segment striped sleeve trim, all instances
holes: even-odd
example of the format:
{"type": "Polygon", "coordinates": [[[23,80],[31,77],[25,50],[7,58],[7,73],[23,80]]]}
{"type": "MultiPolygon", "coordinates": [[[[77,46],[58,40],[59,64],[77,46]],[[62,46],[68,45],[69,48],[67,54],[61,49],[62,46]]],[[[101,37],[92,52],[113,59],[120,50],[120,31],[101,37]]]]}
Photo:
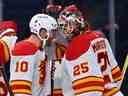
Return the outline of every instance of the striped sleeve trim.
{"type": "Polygon", "coordinates": [[[12,80],[11,83],[11,87],[14,94],[26,94],[31,95],[32,93],[31,87],[32,83],[30,81],[24,80],[12,80]]]}
{"type": "Polygon", "coordinates": [[[120,81],[122,79],[122,75],[119,67],[117,65],[116,67],[112,69],[112,76],[115,82],[118,81],[120,81]]]}
{"type": "Polygon", "coordinates": [[[54,89],[53,92],[53,96],[64,96],[62,92],[62,89],[54,89]]]}
{"type": "Polygon", "coordinates": [[[39,68],[39,83],[41,86],[44,82],[46,75],[46,69],[45,71],[46,67],[45,69],[47,62],[47,56],[44,61],[43,59],[40,63],[39,68]]]}
{"type": "Polygon", "coordinates": [[[115,87],[111,89],[105,89],[104,92],[104,96],[112,96],[118,92],[121,91],[117,88],[115,87]]]}
{"type": "Polygon", "coordinates": [[[91,76],[90,77],[82,78],[78,80],[73,81],[73,88],[75,91],[75,93],[76,95],[81,94],[87,92],[95,92],[93,91],[99,92],[103,92],[104,88],[104,82],[103,78],[99,77],[91,76]]]}
{"type": "Polygon", "coordinates": [[[105,84],[111,82],[110,77],[109,75],[104,75],[104,82],[105,84]]]}

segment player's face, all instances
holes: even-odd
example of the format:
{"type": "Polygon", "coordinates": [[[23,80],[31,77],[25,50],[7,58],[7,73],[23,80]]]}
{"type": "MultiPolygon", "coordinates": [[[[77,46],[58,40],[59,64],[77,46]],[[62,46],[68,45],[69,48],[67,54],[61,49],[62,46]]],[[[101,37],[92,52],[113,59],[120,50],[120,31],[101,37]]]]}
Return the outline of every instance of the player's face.
{"type": "Polygon", "coordinates": [[[48,34],[49,34],[47,30],[45,28],[41,28],[39,34],[42,40],[46,40],[45,39],[47,40],[49,36],[48,34]]]}
{"type": "Polygon", "coordinates": [[[76,31],[77,25],[77,23],[72,21],[68,21],[65,25],[64,23],[64,28],[63,32],[64,36],[68,39],[72,39],[73,35],[73,32],[76,31]]]}
{"type": "Polygon", "coordinates": [[[47,29],[43,28],[41,28],[39,32],[39,36],[41,40],[42,44],[43,45],[41,45],[43,49],[46,45],[46,41],[48,40],[49,36],[49,31],[48,33],[47,29]]]}

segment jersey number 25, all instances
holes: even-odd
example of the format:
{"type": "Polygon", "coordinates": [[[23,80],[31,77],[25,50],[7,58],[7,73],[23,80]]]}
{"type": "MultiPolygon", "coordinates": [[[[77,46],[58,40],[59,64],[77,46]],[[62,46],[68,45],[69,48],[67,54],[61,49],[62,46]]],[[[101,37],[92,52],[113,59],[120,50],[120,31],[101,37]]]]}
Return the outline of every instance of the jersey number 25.
{"type": "Polygon", "coordinates": [[[86,62],[79,64],[73,67],[73,75],[76,76],[81,75],[79,74],[84,73],[88,72],[89,69],[88,64],[89,63],[86,62]]]}

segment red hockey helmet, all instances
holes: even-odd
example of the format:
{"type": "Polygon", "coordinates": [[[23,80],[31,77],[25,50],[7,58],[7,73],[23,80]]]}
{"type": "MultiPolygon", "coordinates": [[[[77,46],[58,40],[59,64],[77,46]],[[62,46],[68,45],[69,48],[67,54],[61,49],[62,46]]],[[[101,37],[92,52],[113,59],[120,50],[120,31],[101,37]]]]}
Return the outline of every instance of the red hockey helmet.
{"type": "Polygon", "coordinates": [[[75,36],[79,34],[80,34],[82,28],[82,30],[83,30],[85,26],[84,20],[85,21],[83,16],[79,9],[74,5],[71,5],[67,7],[60,13],[58,20],[58,24],[59,22],[60,27],[66,38],[70,39],[75,36]]]}
{"type": "Polygon", "coordinates": [[[2,37],[6,35],[16,35],[17,29],[17,25],[14,21],[8,20],[10,21],[6,21],[0,22],[0,37],[2,37]]]}

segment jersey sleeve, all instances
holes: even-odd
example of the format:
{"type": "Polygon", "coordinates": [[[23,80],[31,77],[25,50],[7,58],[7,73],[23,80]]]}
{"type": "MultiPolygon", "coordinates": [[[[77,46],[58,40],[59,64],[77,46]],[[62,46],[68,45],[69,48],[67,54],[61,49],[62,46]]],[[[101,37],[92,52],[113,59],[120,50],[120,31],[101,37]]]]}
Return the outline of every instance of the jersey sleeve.
{"type": "Polygon", "coordinates": [[[104,78],[104,95],[107,96],[114,96],[116,94],[120,92],[120,85],[119,87],[121,78],[121,72],[119,67],[117,63],[113,53],[112,54],[112,50],[108,41],[106,38],[100,37],[101,38],[94,39],[92,44],[94,52],[95,52],[97,59],[97,61],[101,68],[102,74],[104,78]]]}
{"type": "Polygon", "coordinates": [[[106,43],[106,48],[108,56],[109,63],[108,67],[109,66],[111,70],[109,73],[108,71],[109,75],[108,77],[111,78],[110,82],[108,78],[107,80],[107,77],[104,79],[109,81],[105,84],[105,86],[104,94],[106,95],[110,95],[108,94],[115,96],[123,96],[122,92],[120,90],[121,84],[123,77],[122,79],[122,74],[119,66],[118,65],[117,60],[116,62],[116,58],[115,58],[110,45],[107,39],[105,43],[106,43]],[[121,95],[118,95],[119,94],[121,95]]]}
{"type": "Polygon", "coordinates": [[[120,68],[118,65],[118,64],[115,58],[109,43],[107,39],[106,42],[106,44],[108,56],[110,64],[110,65],[112,68],[111,67],[112,75],[112,76],[114,80],[114,82],[118,82],[118,81],[122,80],[122,76],[120,68]]]}

